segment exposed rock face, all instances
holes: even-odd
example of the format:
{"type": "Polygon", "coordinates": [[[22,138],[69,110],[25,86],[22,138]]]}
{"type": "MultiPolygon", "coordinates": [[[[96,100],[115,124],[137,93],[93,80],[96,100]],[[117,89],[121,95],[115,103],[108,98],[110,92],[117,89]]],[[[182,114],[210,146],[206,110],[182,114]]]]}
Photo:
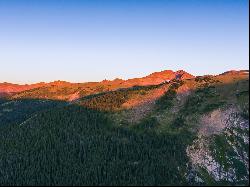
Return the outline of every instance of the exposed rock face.
{"type": "MultiPolygon", "coordinates": [[[[248,180],[248,176],[240,176],[238,171],[236,171],[237,167],[236,163],[242,167],[249,171],[249,163],[247,151],[244,150],[243,147],[249,146],[249,136],[247,132],[249,132],[249,121],[241,117],[238,112],[235,108],[230,108],[226,110],[217,110],[213,111],[209,114],[203,116],[200,121],[200,128],[198,134],[198,138],[194,141],[192,145],[187,147],[187,154],[189,157],[193,167],[199,173],[199,169],[203,169],[212,176],[215,181],[220,181],[222,180],[231,182],[248,180]],[[219,138],[222,137],[227,141],[222,145],[217,145],[215,137],[219,138]],[[224,165],[223,160],[219,160],[224,157],[226,158],[233,157],[232,161],[226,165],[224,165]],[[224,150],[219,146],[225,146],[227,151],[227,152],[219,150],[224,150]]],[[[202,183],[202,179],[196,176],[196,183],[202,183]]]]}
{"type": "Polygon", "coordinates": [[[174,73],[176,74],[176,79],[181,79],[181,80],[194,78],[195,76],[192,75],[182,70],[180,70],[174,73]]]}
{"type": "Polygon", "coordinates": [[[236,112],[231,108],[225,111],[223,111],[219,108],[206,115],[203,115],[200,121],[201,126],[200,127],[199,131],[199,135],[204,136],[210,136],[214,134],[218,134],[220,133],[226,128],[228,119],[229,119],[231,113],[236,112]]]}
{"type": "Polygon", "coordinates": [[[128,79],[128,80],[124,82],[124,84],[133,85],[138,85],[142,86],[149,85],[155,85],[160,84],[164,82],[173,80],[174,79],[180,79],[180,80],[193,78],[196,77],[182,70],[175,72],[171,70],[164,70],[166,71],[156,72],[151,74],[147,76],[142,78],[128,79]]]}

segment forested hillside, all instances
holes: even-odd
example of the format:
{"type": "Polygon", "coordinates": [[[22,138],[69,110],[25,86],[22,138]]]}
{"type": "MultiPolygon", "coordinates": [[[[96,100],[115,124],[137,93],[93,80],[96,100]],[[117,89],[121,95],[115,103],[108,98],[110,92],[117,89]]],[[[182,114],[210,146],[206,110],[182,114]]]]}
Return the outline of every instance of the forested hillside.
{"type": "MultiPolygon", "coordinates": [[[[232,71],[215,76],[208,75],[185,79],[175,78],[169,81],[164,81],[157,85],[139,86],[94,92],[73,100],[62,101],[40,97],[31,99],[34,92],[35,97],[39,96],[39,91],[44,90],[40,96],[46,95],[46,87],[32,89],[0,100],[0,185],[248,185],[249,181],[249,80],[248,71],[232,71]]],[[[53,88],[53,97],[65,93],[58,88],[53,88]]],[[[69,88],[69,93],[73,93],[79,88],[69,88]]]]}

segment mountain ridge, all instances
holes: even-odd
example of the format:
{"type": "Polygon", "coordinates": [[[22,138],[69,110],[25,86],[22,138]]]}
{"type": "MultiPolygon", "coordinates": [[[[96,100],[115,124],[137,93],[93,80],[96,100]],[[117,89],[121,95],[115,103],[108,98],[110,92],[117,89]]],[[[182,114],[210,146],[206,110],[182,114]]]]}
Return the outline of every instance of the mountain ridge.
{"type": "Polygon", "coordinates": [[[195,76],[183,70],[177,70],[176,72],[172,70],[164,70],[162,71],[154,72],[142,77],[136,78],[132,78],[126,79],[116,78],[112,80],[109,80],[105,79],[101,81],[96,81],[78,82],[71,82],[64,80],[56,80],[49,82],[40,82],[28,84],[19,84],[11,82],[0,82],[0,85],[21,86],[27,86],[38,85],[55,84],[69,83],[73,84],[77,84],[92,83],[102,82],[123,81],[127,81],[137,79],[142,79],[147,78],[153,76],[160,77],[158,76],[163,76],[162,79],[165,76],[167,75],[168,76],[175,74],[175,75],[180,74],[187,74],[188,76],[195,77],[195,76]],[[166,72],[166,75],[165,74],[166,72]]]}
{"type": "MultiPolygon", "coordinates": [[[[137,78],[129,79],[125,80],[117,78],[113,80],[104,80],[100,82],[73,83],[59,80],[47,83],[43,82],[27,85],[21,85],[9,83],[0,83],[0,97],[7,97],[15,99],[22,98],[29,98],[52,99],[68,101],[72,101],[80,98],[85,96],[103,92],[113,91],[119,89],[132,87],[137,86],[144,86],[157,85],[175,80],[185,80],[192,79],[203,76],[195,76],[190,74],[183,70],[179,70],[175,72],[171,70],[163,70],[165,71],[155,72],[141,78],[137,78]]],[[[211,75],[204,75],[213,77],[220,76],[224,76],[224,78],[228,76],[235,75],[246,75],[247,71],[246,70],[234,71],[236,70],[231,70],[215,76],[211,75]]]]}
{"type": "MultiPolygon", "coordinates": [[[[43,88],[47,87],[68,88],[79,87],[79,89],[85,87],[89,88],[91,93],[91,89],[95,88],[96,87],[102,91],[102,87],[107,87],[106,91],[113,90],[119,88],[125,88],[135,86],[139,86],[156,85],[166,81],[169,81],[175,79],[186,79],[196,77],[182,70],[179,70],[175,72],[171,70],[165,70],[160,72],[155,72],[151,74],[144,77],[138,78],[134,78],[125,80],[117,78],[113,80],[105,80],[98,82],[73,83],[59,80],[47,83],[43,82],[32,84],[26,84],[22,85],[10,83],[0,83],[0,96],[12,96],[19,93],[35,89],[43,88]]],[[[74,93],[76,98],[77,98],[77,94],[76,93],[80,91],[76,89],[74,93]]],[[[69,99],[72,97],[68,98],[69,99]]]]}

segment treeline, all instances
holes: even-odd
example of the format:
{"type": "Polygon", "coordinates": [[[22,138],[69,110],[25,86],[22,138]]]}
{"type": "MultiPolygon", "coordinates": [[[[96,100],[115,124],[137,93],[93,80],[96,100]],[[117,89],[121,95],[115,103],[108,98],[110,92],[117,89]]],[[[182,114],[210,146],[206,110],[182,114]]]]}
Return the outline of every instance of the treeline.
{"type": "Polygon", "coordinates": [[[158,85],[154,86],[135,86],[131,88],[121,89],[115,91],[105,92],[97,94],[91,95],[85,97],[80,101],[80,105],[84,106],[88,108],[95,109],[101,111],[115,111],[121,109],[122,104],[126,102],[127,100],[135,95],[143,95],[147,93],[149,91],[158,87],[160,86],[158,85]]]}

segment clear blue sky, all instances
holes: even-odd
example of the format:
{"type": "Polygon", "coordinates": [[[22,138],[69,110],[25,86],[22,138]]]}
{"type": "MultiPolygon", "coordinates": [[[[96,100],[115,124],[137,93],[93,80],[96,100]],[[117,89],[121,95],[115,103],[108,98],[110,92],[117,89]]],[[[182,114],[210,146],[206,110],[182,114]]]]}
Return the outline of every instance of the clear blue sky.
{"type": "Polygon", "coordinates": [[[249,19],[248,0],[111,0],[0,0],[0,82],[30,83],[43,81],[64,80],[74,82],[99,81],[105,79],[141,77],[155,71],[170,69],[174,70],[183,69],[195,75],[216,74],[233,69],[249,69],[249,19]]]}

